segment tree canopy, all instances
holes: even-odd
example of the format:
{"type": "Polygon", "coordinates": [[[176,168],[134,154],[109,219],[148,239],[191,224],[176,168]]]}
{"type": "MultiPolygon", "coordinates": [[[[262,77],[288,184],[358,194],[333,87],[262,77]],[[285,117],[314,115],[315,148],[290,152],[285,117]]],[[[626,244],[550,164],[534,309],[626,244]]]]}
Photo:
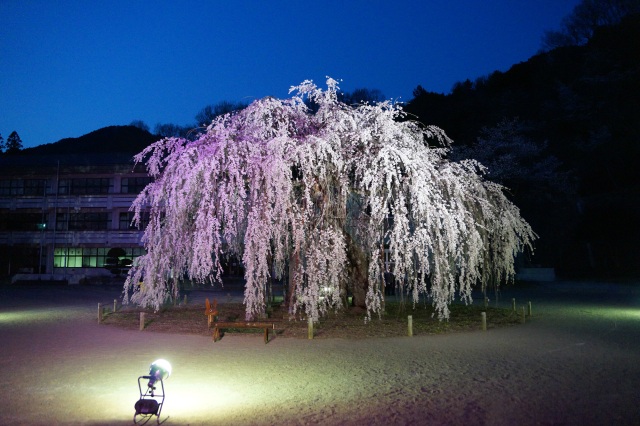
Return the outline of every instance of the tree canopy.
{"type": "Polygon", "coordinates": [[[483,178],[483,167],[475,161],[450,162],[446,157],[450,140],[440,128],[405,120],[401,107],[388,101],[371,104],[346,105],[338,100],[339,89],[336,81],[328,78],[326,91],[307,81],[291,88],[292,98],[283,100],[268,97],[251,103],[246,109],[217,117],[195,141],[169,137],[155,143],[136,156],[154,179],[133,202],[134,220],[139,222],[142,212],[150,211],[150,219],[143,238],[147,252],[131,270],[124,287],[125,301],[158,309],[167,297],[177,292],[175,277],[185,276],[201,282],[220,282],[224,256],[234,255],[243,260],[246,284],[244,298],[247,320],[265,312],[265,289],[269,278],[288,276],[288,298],[290,314],[303,314],[316,320],[330,309],[342,306],[348,291],[367,312],[368,317],[383,310],[385,275],[393,274],[393,285],[416,303],[422,295],[430,298],[440,318],[449,318],[449,304],[457,298],[470,302],[472,287],[496,285],[514,278],[514,256],[530,246],[536,235],[521,217],[518,208],[503,195],[502,187],[483,178]],[[310,111],[304,100],[310,100],[319,108],[310,111]],[[135,286],[143,278],[145,286],[135,286]]]}
{"type": "Polygon", "coordinates": [[[583,45],[589,41],[598,27],[617,24],[626,16],[636,13],[640,13],[640,1],[636,0],[583,0],[575,6],[571,14],[562,19],[561,30],[550,31],[546,31],[543,38],[543,50],[548,51],[558,47],[583,45]]]}
{"type": "Polygon", "coordinates": [[[8,137],[6,141],[6,154],[13,154],[17,153],[21,151],[23,147],[22,141],[20,137],[16,131],[13,131],[8,137]]]}

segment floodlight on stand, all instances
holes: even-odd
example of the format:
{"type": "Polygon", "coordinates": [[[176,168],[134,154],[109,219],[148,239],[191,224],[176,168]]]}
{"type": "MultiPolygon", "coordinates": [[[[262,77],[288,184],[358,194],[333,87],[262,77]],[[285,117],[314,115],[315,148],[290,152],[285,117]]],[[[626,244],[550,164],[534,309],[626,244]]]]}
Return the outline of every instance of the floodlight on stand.
{"type": "Polygon", "coordinates": [[[155,382],[158,380],[163,380],[167,379],[170,375],[172,370],[171,366],[169,362],[163,359],[159,359],[154,361],[150,366],[148,387],[154,389],[155,387],[155,382]]]}
{"type": "Polygon", "coordinates": [[[164,380],[168,378],[171,374],[172,370],[170,363],[163,359],[158,359],[151,364],[148,375],[138,376],[138,385],[140,393],[140,399],[136,402],[134,407],[136,411],[133,418],[134,424],[140,425],[145,424],[153,415],[157,416],[157,421],[160,425],[160,415],[164,402],[165,395],[164,380]],[[144,379],[148,382],[146,387],[141,383],[144,379]],[[158,387],[158,391],[156,393],[156,387],[158,387]]]}

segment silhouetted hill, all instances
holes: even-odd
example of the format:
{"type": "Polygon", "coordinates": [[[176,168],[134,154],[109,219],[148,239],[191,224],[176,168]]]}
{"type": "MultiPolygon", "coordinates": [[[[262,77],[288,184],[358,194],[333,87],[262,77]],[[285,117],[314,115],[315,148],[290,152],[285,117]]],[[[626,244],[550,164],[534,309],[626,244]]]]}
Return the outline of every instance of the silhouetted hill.
{"type": "Polygon", "coordinates": [[[66,154],[88,154],[111,153],[127,153],[136,154],[152,143],[161,138],[135,126],[109,126],[94,131],[82,136],[75,138],[66,138],[62,139],[57,142],[24,149],[21,152],[22,155],[43,155],[66,154]]]}
{"type": "Polygon", "coordinates": [[[616,187],[639,184],[634,163],[628,160],[638,157],[640,146],[637,142],[640,132],[640,51],[634,42],[640,39],[640,15],[633,15],[622,21],[620,25],[600,28],[586,46],[565,47],[532,57],[528,61],[515,65],[506,72],[495,72],[489,76],[456,84],[449,95],[428,92],[419,86],[405,109],[424,122],[442,127],[457,144],[468,145],[475,141],[484,126],[494,126],[505,118],[516,117],[533,124],[530,136],[548,141],[551,151],[571,168],[578,168],[582,178],[580,192],[586,194],[611,190],[605,182],[614,180],[616,187]],[[603,161],[611,162],[611,174],[605,179],[595,169],[603,167],[603,161]]]}
{"type": "Polygon", "coordinates": [[[449,95],[430,92],[419,86],[404,109],[424,122],[442,127],[455,141],[454,147],[474,145],[483,127],[494,127],[503,120],[517,118],[527,124],[526,137],[538,143],[546,143],[548,156],[554,156],[561,161],[563,169],[570,172],[576,184],[577,197],[564,194],[525,200],[527,194],[516,194],[515,200],[541,237],[538,245],[541,249],[534,259],[574,276],[581,275],[611,277],[631,276],[637,279],[640,275],[640,251],[637,246],[640,235],[640,174],[637,169],[640,162],[640,50],[636,47],[640,36],[640,15],[632,15],[624,19],[619,25],[600,28],[586,45],[561,48],[534,56],[527,61],[513,66],[506,72],[496,72],[473,82],[469,80],[456,84],[449,95]]]}

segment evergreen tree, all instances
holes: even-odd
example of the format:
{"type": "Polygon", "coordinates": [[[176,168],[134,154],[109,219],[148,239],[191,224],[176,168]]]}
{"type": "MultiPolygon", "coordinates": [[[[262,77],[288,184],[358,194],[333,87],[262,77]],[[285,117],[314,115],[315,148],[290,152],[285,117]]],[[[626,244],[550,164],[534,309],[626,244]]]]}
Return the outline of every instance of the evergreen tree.
{"type": "Polygon", "coordinates": [[[21,139],[16,131],[13,131],[7,139],[6,144],[6,154],[14,154],[19,152],[22,150],[23,146],[21,139]]]}
{"type": "Polygon", "coordinates": [[[0,133],[0,154],[4,153],[5,145],[4,139],[0,133]]]}

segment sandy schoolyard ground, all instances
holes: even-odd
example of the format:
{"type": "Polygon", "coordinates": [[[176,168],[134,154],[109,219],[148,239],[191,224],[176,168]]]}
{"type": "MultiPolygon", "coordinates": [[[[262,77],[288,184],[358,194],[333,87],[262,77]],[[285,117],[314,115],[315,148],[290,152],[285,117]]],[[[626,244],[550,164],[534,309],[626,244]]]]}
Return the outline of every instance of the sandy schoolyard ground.
{"type": "Polygon", "coordinates": [[[503,289],[501,299],[509,307],[512,297],[533,302],[533,317],[521,325],[475,332],[395,338],[309,340],[277,337],[265,345],[257,335],[229,334],[215,344],[210,337],[125,330],[96,323],[97,303],[110,303],[120,290],[96,287],[0,287],[0,425],[131,425],[138,396],[137,377],[147,373],[151,361],[164,357],[173,364],[173,374],[165,383],[167,396],[161,419],[167,425],[517,425],[640,425],[640,285],[551,282],[503,289]]]}

